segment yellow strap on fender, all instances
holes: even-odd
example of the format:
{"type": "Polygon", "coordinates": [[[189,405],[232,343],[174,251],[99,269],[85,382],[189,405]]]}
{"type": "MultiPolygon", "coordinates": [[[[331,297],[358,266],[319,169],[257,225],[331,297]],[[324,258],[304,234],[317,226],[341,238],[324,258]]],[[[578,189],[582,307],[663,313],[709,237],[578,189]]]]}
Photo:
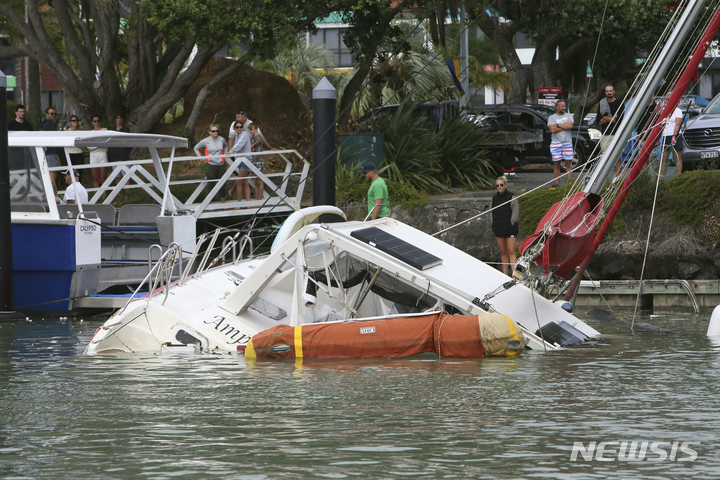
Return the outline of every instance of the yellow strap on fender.
{"type": "MultiPolygon", "coordinates": [[[[515,340],[519,341],[519,337],[517,329],[515,323],[506,314],[501,316],[505,319],[509,329],[511,337],[511,340],[515,340]]],[[[506,350],[505,355],[508,356],[514,356],[518,354],[518,351],[514,351],[506,350]]]]}
{"type": "Polygon", "coordinates": [[[295,358],[303,358],[302,334],[302,326],[295,326],[294,329],[294,340],[295,358]]]}
{"type": "Polygon", "coordinates": [[[252,339],[250,339],[246,347],[244,357],[245,355],[245,359],[249,359],[253,360],[256,359],[256,352],[255,352],[252,339]]]}

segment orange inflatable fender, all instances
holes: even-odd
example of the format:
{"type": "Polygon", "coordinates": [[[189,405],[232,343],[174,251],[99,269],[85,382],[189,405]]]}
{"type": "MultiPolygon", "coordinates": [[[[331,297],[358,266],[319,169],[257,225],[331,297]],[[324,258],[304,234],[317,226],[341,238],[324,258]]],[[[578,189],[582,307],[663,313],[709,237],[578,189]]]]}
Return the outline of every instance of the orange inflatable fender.
{"type": "Polygon", "coordinates": [[[252,337],[245,347],[246,359],[265,358],[291,359],[304,358],[392,358],[431,353],[444,357],[478,358],[488,356],[515,356],[524,349],[524,338],[521,331],[509,317],[496,313],[480,315],[452,315],[436,313],[378,319],[341,321],[295,326],[279,325],[263,331],[252,337]]]}

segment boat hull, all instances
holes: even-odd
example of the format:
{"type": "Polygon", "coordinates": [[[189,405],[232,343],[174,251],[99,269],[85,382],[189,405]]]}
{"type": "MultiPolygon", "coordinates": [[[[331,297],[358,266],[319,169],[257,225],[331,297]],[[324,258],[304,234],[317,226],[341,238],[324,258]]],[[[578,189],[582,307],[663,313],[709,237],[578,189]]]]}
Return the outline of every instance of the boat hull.
{"type": "Polygon", "coordinates": [[[66,312],[71,310],[73,297],[84,294],[86,290],[93,291],[99,273],[100,257],[100,230],[98,226],[82,221],[62,221],[60,222],[13,223],[12,230],[14,301],[15,306],[19,311],[66,312]]]}

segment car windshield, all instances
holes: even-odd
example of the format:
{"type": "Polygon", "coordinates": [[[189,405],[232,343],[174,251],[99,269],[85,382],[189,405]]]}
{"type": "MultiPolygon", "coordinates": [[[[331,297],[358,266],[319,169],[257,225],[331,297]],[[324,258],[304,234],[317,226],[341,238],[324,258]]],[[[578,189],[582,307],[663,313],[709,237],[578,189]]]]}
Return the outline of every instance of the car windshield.
{"type": "Polygon", "coordinates": [[[555,110],[551,108],[542,106],[537,106],[532,108],[542,115],[546,120],[552,115],[555,113],[555,110]]]}
{"type": "Polygon", "coordinates": [[[720,95],[719,95],[715,97],[705,109],[703,113],[706,114],[716,114],[714,115],[720,114],[720,95]]]}

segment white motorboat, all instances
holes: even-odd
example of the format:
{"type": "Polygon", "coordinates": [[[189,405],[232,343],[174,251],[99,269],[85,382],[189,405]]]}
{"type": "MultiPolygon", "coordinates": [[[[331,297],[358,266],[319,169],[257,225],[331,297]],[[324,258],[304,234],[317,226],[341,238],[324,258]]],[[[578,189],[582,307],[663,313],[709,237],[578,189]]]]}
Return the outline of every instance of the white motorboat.
{"type": "Polygon", "coordinates": [[[262,173],[246,158],[228,154],[223,158],[229,166],[238,161],[246,163],[267,187],[263,199],[244,202],[211,203],[212,196],[237,176],[235,168],[228,168],[220,181],[204,179],[202,175],[173,178],[173,169],[198,161],[197,157],[175,157],[176,149],[187,147],[187,138],[152,134],[135,134],[101,130],[100,131],[10,132],[8,136],[10,151],[10,191],[12,228],[15,308],[25,312],[36,311],[65,313],[80,309],[116,309],[124,305],[130,293],[148,273],[150,267],[170,245],[176,244],[189,255],[195,247],[198,225],[237,222],[257,212],[265,213],[270,210],[283,217],[299,209],[309,165],[294,150],[265,152],[258,155],[275,155],[285,161],[284,172],[262,173]],[[70,149],[95,148],[135,148],[138,156],[148,154],[150,158],[105,164],[109,173],[98,188],[90,188],[90,170],[101,165],[74,164],[70,149]],[[85,173],[89,202],[79,205],[63,203],[65,178],[62,172],[67,169],[85,173]],[[68,166],[49,167],[46,156],[47,148],[61,149],[68,166]],[[116,206],[116,200],[125,196],[144,198],[144,203],[116,206]],[[64,177],[56,193],[52,177],[58,174],[64,177]],[[293,162],[302,167],[297,173],[292,170],[293,162]],[[181,201],[177,195],[178,189],[186,192],[181,201]]]}
{"type": "MultiPolygon", "coordinates": [[[[441,311],[466,315],[481,315],[497,312],[513,320],[528,348],[550,351],[600,335],[597,331],[561,308],[481,261],[429,235],[391,218],[385,218],[367,222],[345,222],[325,223],[330,215],[336,220],[345,220],[342,211],[334,207],[313,207],[294,212],[282,226],[269,255],[242,259],[223,265],[196,254],[187,263],[183,276],[175,283],[163,285],[164,271],[175,264],[172,249],[147,279],[152,285],[151,294],[133,300],[107,320],[87,346],[86,353],[161,353],[177,349],[215,353],[234,353],[245,348],[252,336],[278,325],[298,326],[332,322],[344,323],[399,318],[441,311]],[[196,263],[196,274],[187,275],[196,263]]],[[[509,340],[507,347],[510,351],[518,345],[509,340]]]]}

